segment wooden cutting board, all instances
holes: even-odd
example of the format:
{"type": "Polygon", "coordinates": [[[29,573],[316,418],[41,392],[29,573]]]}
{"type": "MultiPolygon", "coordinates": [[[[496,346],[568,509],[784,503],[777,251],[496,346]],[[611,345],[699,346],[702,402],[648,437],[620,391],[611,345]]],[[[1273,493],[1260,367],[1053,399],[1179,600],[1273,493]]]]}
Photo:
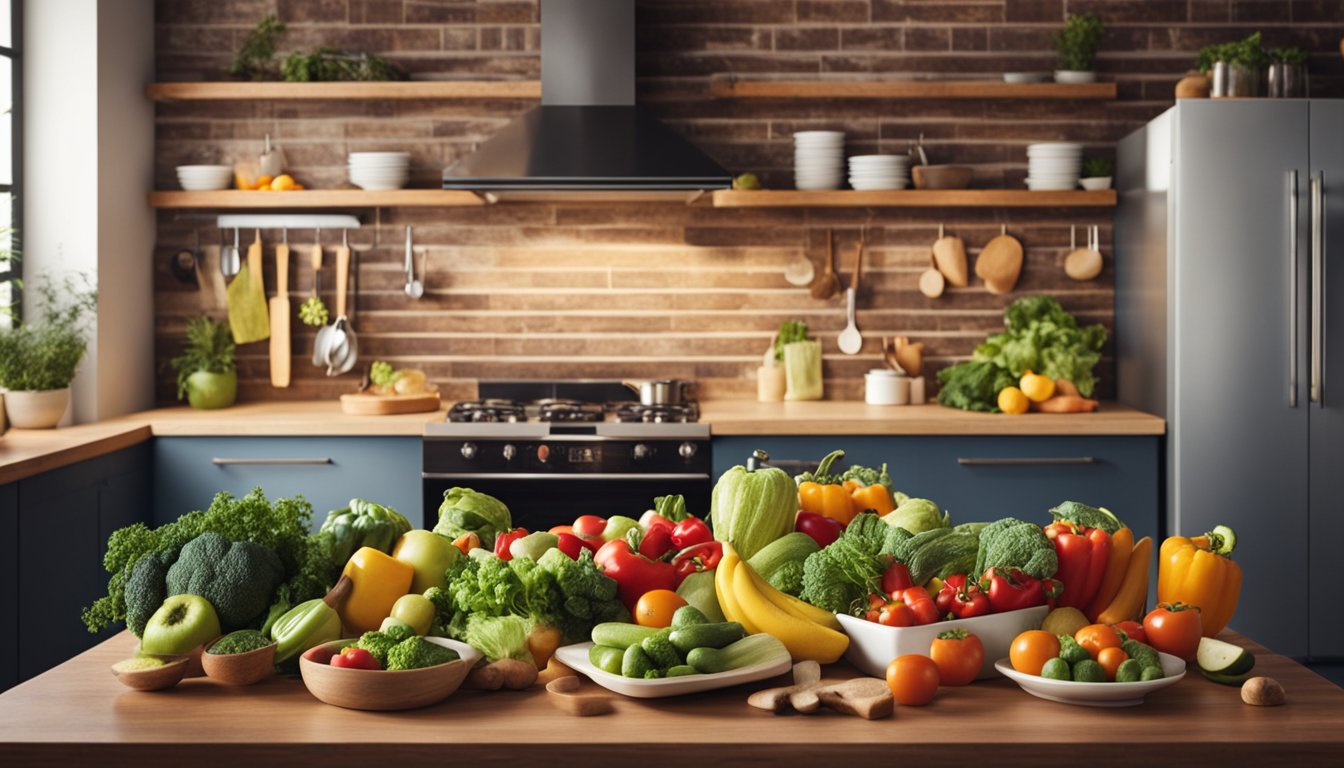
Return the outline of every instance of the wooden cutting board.
{"type": "Polygon", "coordinates": [[[389,415],[436,411],[440,405],[439,392],[428,392],[414,395],[379,395],[368,393],[350,393],[341,395],[341,406],[344,413],[354,415],[389,415]]]}
{"type": "Polygon", "coordinates": [[[269,355],[271,382],[273,387],[285,388],[291,385],[290,308],[288,278],[289,248],[286,242],[277,245],[275,254],[276,262],[277,287],[276,295],[269,300],[270,342],[269,355]]]}

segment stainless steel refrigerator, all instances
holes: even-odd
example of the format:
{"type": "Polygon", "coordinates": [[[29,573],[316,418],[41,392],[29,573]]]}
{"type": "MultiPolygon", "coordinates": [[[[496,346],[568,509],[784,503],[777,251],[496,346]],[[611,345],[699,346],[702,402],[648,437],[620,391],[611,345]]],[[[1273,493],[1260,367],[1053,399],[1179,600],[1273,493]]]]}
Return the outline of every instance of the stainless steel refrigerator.
{"type": "Polygon", "coordinates": [[[1165,490],[1167,532],[1195,536],[1223,522],[1239,535],[1234,557],[1243,570],[1242,598],[1229,626],[1283,654],[1306,658],[1344,658],[1344,612],[1339,609],[1344,584],[1344,100],[1184,100],[1119,143],[1116,181],[1120,196],[1115,233],[1117,375],[1119,400],[1167,418],[1165,490]]]}

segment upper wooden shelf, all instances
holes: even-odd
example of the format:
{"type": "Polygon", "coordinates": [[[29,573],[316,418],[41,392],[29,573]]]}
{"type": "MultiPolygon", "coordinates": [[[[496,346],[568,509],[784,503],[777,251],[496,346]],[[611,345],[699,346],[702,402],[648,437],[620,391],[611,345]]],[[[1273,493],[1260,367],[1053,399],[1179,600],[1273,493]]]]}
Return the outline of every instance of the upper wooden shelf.
{"type": "Polygon", "coordinates": [[[154,101],[197,100],[339,100],[343,99],[368,100],[523,99],[540,99],[541,85],[538,80],[521,81],[401,81],[379,82],[256,82],[240,81],[152,83],[147,86],[147,96],[154,101]]]}
{"type": "Polygon", "coordinates": [[[717,190],[712,195],[713,206],[717,208],[812,207],[1103,207],[1115,207],[1117,198],[1114,190],[1094,191],[1079,190],[1057,191],[1004,190],[994,189],[966,189],[962,190],[820,191],[781,190],[717,190]]]}
{"type": "Polygon", "coordinates": [[[367,191],[355,189],[305,190],[277,192],[230,190],[198,192],[176,191],[156,191],[149,194],[149,203],[152,208],[177,209],[259,209],[286,210],[324,208],[421,207],[449,207],[482,206],[488,202],[476,194],[468,191],[421,189],[403,189],[383,191],[367,191]]]}
{"type": "Polygon", "coordinates": [[[710,94],[716,98],[762,98],[785,99],[803,98],[854,99],[1040,99],[1063,100],[1113,100],[1117,97],[1116,83],[1110,82],[1081,84],[1045,83],[1016,84],[990,80],[976,81],[856,80],[759,80],[723,78],[710,81],[710,94]]]}

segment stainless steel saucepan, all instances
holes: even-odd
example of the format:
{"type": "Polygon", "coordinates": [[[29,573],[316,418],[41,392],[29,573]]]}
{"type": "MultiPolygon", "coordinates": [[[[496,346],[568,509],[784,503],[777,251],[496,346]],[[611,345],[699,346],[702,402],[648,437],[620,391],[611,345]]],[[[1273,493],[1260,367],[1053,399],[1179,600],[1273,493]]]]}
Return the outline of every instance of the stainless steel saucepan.
{"type": "Polygon", "coordinates": [[[642,405],[673,405],[686,403],[695,399],[694,382],[686,380],[651,380],[649,381],[626,381],[621,383],[639,395],[639,400],[642,405]]]}

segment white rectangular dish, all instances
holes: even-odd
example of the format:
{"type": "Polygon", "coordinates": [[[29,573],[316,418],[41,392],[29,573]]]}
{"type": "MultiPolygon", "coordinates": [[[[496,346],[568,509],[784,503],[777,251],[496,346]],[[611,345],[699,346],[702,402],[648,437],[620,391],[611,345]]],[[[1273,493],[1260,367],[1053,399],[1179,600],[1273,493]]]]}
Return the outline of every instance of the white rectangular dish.
{"type": "Polygon", "coordinates": [[[793,667],[789,652],[781,644],[777,655],[760,663],[740,669],[717,673],[692,675],[648,680],[614,675],[597,668],[589,661],[589,649],[595,644],[587,642],[560,647],[554,655],[561,662],[608,690],[635,698],[658,698],[702,692],[770,678],[787,672],[793,667]]]}
{"type": "Polygon", "coordinates": [[[933,640],[943,631],[958,627],[976,635],[983,643],[985,660],[977,680],[998,676],[994,666],[994,660],[1008,655],[1013,639],[1024,630],[1039,628],[1048,610],[1047,605],[965,619],[957,619],[910,627],[890,627],[845,614],[836,615],[851,642],[845,656],[846,660],[865,673],[884,678],[887,666],[897,656],[913,653],[928,655],[933,640]]]}

